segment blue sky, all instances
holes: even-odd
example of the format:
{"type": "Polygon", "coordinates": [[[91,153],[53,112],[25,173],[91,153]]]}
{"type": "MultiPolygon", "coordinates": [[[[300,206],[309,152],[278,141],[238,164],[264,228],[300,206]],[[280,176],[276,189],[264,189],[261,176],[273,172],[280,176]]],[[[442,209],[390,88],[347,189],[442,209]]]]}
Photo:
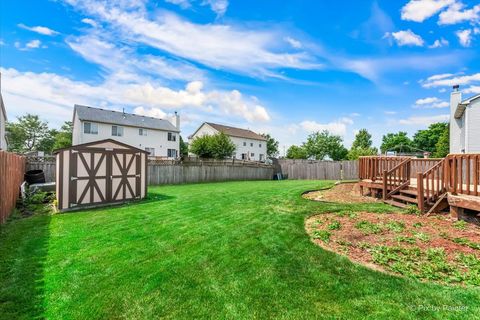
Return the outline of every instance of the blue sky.
{"type": "Polygon", "coordinates": [[[204,121],[218,122],[270,133],[280,141],[282,147],[303,142],[309,133],[324,129],[342,136],[349,147],[357,129],[368,128],[378,146],[384,133],[404,130],[411,134],[433,122],[448,120],[448,100],[452,84],[459,83],[466,97],[480,92],[480,5],[479,1],[441,0],[385,1],[325,1],[141,0],[97,1],[93,0],[23,1],[1,1],[0,59],[2,76],[2,92],[10,121],[27,112],[39,114],[55,128],[71,118],[74,103],[168,118],[177,110],[182,116],[182,136],[187,137],[204,121]]]}

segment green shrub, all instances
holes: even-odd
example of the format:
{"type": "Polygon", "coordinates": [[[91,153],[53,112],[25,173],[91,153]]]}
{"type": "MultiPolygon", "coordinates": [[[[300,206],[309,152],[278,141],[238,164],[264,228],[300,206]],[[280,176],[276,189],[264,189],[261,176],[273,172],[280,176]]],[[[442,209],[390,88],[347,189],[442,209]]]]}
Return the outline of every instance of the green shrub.
{"type": "Polygon", "coordinates": [[[330,240],[331,234],[329,231],[323,230],[318,230],[313,233],[313,238],[315,239],[319,239],[326,243],[328,243],[330,240]]]}
{"type": "Polygon", "coordinates": [[[405,228],[405,224],[402,222],[396,221],[392,221],[388,223],[387,222],[386,226],[389,230],[397,233],[402,232],[405,228]]]}
{"type": "Polygon", "coordinates": [[[331,230],[339,230],[341,227],[341,223],[338,221],[334,221],[328,225],[328,229],[331,230]]]}
{"type": "Polygon", "coordinates": [[[364,220],[362,220],[355,225],[355,229],[356,228],[361,231],[364,235],[373,234],[377,234],[382,232],[383,230],[379,224],[372,223],[368,221],[364,220]]]}
{"type": "Polygon", "coordinates": [[[463,220],[460,220],[453,223],[454,228],[458,229],[459,230],[465,230],[468,224],[467,222],[463,220]]]}

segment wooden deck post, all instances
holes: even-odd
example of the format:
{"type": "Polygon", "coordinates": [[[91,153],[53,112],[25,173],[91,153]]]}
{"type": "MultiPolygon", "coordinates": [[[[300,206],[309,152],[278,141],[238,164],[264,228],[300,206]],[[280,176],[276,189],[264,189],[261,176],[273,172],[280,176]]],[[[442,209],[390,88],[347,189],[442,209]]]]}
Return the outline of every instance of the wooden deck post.
{"type": "Polygon", "coordinates": [[[383,195],[382,193],[383,200],[386,200],[387,198],[387,191],[388,193],[387,186],[387,172],[389,171],[385,170],[383,172],[383,195]]]}
{"type": "Polygon", "coordinates": [[[418,206],[420,213],[424,213],[424,209],[425,204],[424,197],[424,192],[423,173],[421,172],[417,172],[417,198],[418,206]]]}

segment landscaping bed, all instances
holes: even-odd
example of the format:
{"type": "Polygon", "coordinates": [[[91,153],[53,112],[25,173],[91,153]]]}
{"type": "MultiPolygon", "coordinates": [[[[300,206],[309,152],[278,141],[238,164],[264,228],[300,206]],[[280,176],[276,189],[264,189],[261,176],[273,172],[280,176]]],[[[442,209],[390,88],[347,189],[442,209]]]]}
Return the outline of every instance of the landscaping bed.
{"type": "Polygon", "coordinates": [[[339,183],[333,187],[325,190],[313,191],[308,192],[303,195],[304,198],[311,200],[318,201],[322,201],[342,203],[371,203],[378,202],[378,199],[371,197],[367,197],[361,196],[359,187],[357,183],[339,183]]]}
{"type": "Polygon", "coordinates": [[[429,217],[398,213],[384,214],[363,212],[359,213],[343,211],[335,213],[328,213],[312,216],[306,220],[306,228],[313,242],[326,249],[346,256],[352,260],[372,268],[417,279],[426,280],[442,283],[451,283],[480,286],[480,227],[461,221],[454,222],[443,216],[437,216],[429,217]]]}

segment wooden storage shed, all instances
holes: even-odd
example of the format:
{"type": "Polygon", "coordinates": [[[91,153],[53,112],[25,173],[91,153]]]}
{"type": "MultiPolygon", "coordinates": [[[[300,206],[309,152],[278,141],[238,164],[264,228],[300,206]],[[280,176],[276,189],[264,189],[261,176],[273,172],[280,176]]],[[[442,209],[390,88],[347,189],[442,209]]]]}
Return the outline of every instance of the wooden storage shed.
{"type": "Polygon", "coordinates": [[[58,209],[62,211],[80,208],[101,206],[144,198],[147,192],[147,152],[123,143],[110,139],[77,145],[67,148],[56,150],[56,189],[58,204],[58,209]]]}

